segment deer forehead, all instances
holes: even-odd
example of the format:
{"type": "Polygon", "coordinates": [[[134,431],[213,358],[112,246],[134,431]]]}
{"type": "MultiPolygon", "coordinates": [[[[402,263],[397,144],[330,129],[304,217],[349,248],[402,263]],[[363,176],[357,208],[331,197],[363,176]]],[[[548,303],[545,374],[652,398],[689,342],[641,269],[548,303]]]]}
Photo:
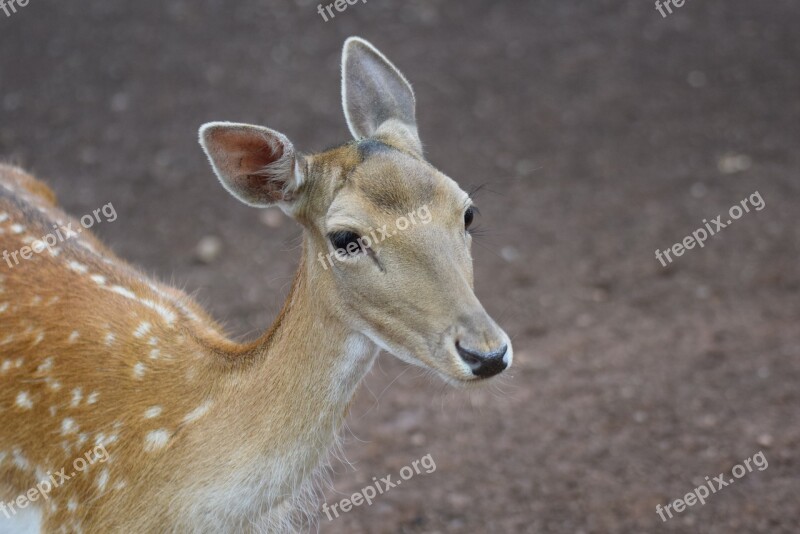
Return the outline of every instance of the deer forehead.
{"type": "Polygon", "coordinates": [[[468,196],[456,183],[425,161],[377,140],[369,139],[347,147],[343,152],[339,152],[343,164],[336,166],[333,159],[326,159],[326,178],[329,183],[333,182],[327,216],[329,223],[351,218],[372,224],[389,222],[425,207],[457,212],[466,201],[468,196]]]}

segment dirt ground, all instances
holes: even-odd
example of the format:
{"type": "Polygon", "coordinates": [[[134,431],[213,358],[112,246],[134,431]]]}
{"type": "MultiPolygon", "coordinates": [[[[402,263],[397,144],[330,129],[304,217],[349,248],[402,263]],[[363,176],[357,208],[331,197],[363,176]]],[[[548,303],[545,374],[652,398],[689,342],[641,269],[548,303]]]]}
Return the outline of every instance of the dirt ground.
{"type": "Polygon", "coordinates": [[[332,521],[321,518],[322,533],[588,533],[681,532],[793,533],[800,531],[800,313],[798,144],[800,139],[800,4],[793,0],[691,0],[664,19],[649,1],[388,1],[359,2],[325,23],[312,0],[223,2],[219,0],[146,2],[33,0],[8,18],[0,11],[0,157],[21,163],[51,184],[67,209],[77,216],[112,201],[119,218],[95,229],[117,252],[152,273],[194,292],[242,340],[264,331],[279,309],[299,256],[299,228],[281,215],[246,208],[220,189],[196,143],[197,126],[210,119],[260,123],[284,132],[306,152],[343,142],[348,136],[340,107],[338,70],[341,43],[349,35],[361,35],[379,46],[409,77],[417,93],[420,130],[430,160],[466,188],[486,184],[477,197],[485,233],[475,245],[477,291],[486,306],[513,337],[516,365],[500,383],[476,392],[455,391],[384,354],[357,396],[349,420],[345,451],[352,467],[337,462],[330,504],[430,453],[437,467],[332,521]],[[668,248],[757,191],[765,203],[663,268],[653,251],[668,248]],[[655,511],[724,472],[761,451],[768,463],[663,523],[655,511]],[[222,250],[198,262],[197,243],[217,237],[222,250]]]}

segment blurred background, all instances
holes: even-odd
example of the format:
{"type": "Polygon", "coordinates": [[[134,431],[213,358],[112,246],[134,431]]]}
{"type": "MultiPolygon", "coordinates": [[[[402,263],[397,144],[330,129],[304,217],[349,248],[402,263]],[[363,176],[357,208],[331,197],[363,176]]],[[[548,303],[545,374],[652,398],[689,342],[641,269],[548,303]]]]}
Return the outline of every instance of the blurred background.
{"type": "Polygon", "coordinates": [[[454,391],[383,354],[352,406],[344,449],[352,467],[335,461],[334,485],[324,496],[330,504],[430,453],[437,468],[332,521],[321,518],[322,533],[461,533],[798,532],[800,528],[800,284],[798,234],[800,111],[800,4],[792,0],[689,0],[664,19],[650,0],[610,1],[368,0],[323,21],[314,2],[172,0],[160,2],[32,0],[8,17],[0,11],[0,157],[23,165],[52,186],[67,210],[78,216],[112,201],[119,219],[94,228],[115,251],[157,277],[193,292],[238,340],[251,339],[268,327],[281,306],[299,257],[300,229],[278,211],[247,208],[222,191],[196,142],[197,127],[210,119],[259,123],[286,133],[302,151],[317,151],[349,138],[340,107],[339,57],[344,38],[357,34],[373,42],[405,73],[416,89],[420,132],[430,161],[467,189],[485,185],[476,198],[484,234],[474,245],[477,293],[493,316],[513,337],[516,364],[503,381],[481,391],[454,391]],[[750,474],[664,523],[654,508],[672,501],[762,450],[770,467],[750,474]],[[664,268],[654,256],[758,190],[765,204],[664,268]]]}

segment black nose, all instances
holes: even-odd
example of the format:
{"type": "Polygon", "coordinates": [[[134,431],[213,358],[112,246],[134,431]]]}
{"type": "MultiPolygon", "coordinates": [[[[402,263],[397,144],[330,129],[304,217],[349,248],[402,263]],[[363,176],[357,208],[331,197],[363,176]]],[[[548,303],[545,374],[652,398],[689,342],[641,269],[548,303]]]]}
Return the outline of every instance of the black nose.
{"type": "Polygon", "coordinates": [[[507,363],[503,360],[507,350],[507,345],[504,345],[496,351],[489,353],[482,353],[464,348],[457,340],[456,347],[461,358],[468,364],[471,369],[473,374],[482,378],[487,378],[498,374],[507,368],[507,363]]]}

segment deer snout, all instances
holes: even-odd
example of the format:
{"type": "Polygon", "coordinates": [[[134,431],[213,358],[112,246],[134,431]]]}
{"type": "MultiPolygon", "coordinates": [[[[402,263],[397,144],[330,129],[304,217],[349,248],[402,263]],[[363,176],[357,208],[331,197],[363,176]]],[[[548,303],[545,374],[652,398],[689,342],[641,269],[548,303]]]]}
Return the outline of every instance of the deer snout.
{"type": "Polygon", "coordinates": [[[507,351],[508,353],[508,345],[504,344],[496,350],[489,352],[481,352],[462,346],[459,339],[456,343],[456,348],[459,355],[462,359],[470,368],[473,374],[480,378],[488,378],[496,375],[505,370],[508,366],[507,351]]]}
{"type": "Polygon", "coordinates": [[[461,360],[469,369],[473,376],[482,379],[489,378],[502,372],[511,365],[513,353],[509,338],[505,333],[482,309],[481,312],[465,317],[460,327],[456,327],[453,338],[456,352],[461,360]]]}

